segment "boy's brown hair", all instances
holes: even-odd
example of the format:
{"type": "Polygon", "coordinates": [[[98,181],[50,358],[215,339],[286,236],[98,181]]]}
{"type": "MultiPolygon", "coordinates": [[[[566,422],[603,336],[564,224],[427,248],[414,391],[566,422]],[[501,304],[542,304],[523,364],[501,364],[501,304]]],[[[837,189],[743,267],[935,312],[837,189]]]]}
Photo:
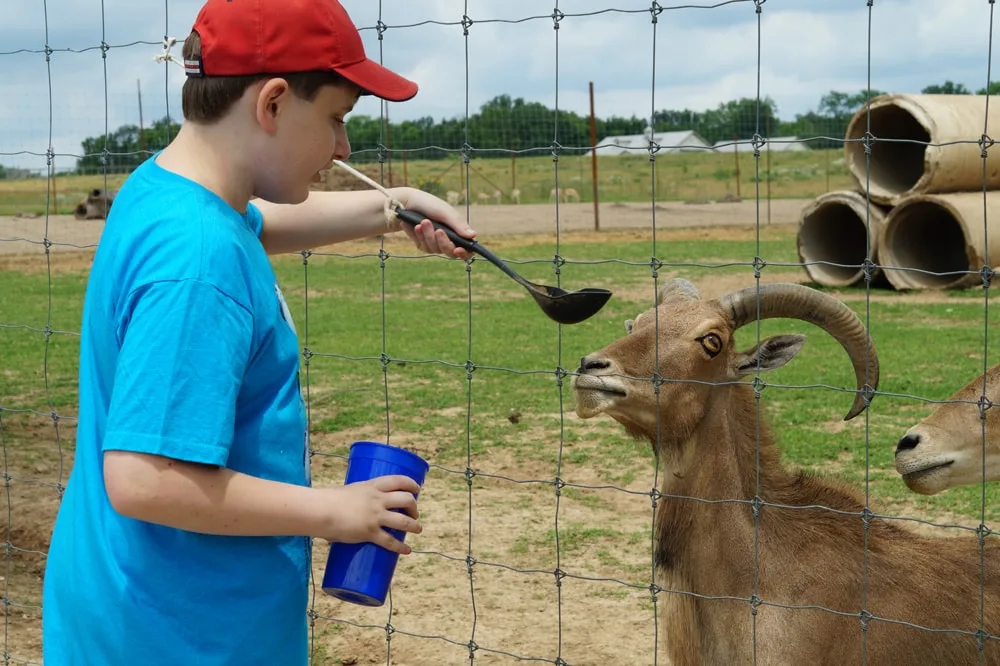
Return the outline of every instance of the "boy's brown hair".
{"type": "MultiPolygon", "coordinates": [[[[332,70],[279,74],[260,74],[225,76],[188,77],[182,87],[182,112],[185,120],[205,124],[211,124],[221,119],[250,86],[259,81],[280,76],[287,81],[294,94],[304,100],[312,101],[323,86],[344,84],[346,79],[332,70]]],[[[193,30],[183,44],[183,58],[187,61],[201,59],[201,37],[193,30]]]]}

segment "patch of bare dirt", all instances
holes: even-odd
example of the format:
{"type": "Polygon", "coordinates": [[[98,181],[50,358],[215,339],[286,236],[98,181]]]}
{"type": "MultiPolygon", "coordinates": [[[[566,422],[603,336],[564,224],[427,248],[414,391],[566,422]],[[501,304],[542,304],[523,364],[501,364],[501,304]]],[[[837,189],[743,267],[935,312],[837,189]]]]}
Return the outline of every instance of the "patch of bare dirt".
{"type": "MultiPolygon", "coordinates": [[[[617,663],[621,654],[630,654],[629,663],[652,663],[653,623],[647,592],[641,587],[649,584],[649,530],[652,518],[649,497],[610,490],[562,490],[557,502],[554,465],[517,457],[508,450],[496,448],[474,458],[471,494],[462,469],[446,470],[432,468],[419,501],[425,533],[407,539],[417,552],[400,560],[393,584],[391,617],[387,607],[372,609],[352,606],[318,592],[315,605],[323,623],[335,618],[357,624],[383,626],[391,620],[393,663],[426,664],[467,664],[469,650],[462,646],[472,640],[479,646],[477,661],[505,663],[495,651],[553,660],[561,653],[557,638],[562,630],[561,657],[571,664],[617,663]],[[555,537],[558,514],[560,540],[558,567],[567,574],[557,586],[555,537]]],[[[386,663],[385,631],[347,628],[325,638],[324,652],[336,658],[364,663],[386,663]]],[[[600,479],[594,470],[573,469],[574,483],[599,485],[600,479]]],[[[317,543],[315,575],[321,580],[328,546],[317,543]]],[[[343,471],[330,469],[329,483],[341,480],[343,471]]]]}
{"type": "Polygon", "coordinates": [[[920,508],[914,500],[894,500],[892,510],[886,511],[886,515],[891,515],[898,518],[891,520],[924,536],[935,538],[943,538],[959,536],[972,539],[970,530],[977,528],[977,522],[966,516],[962,516],[940,508],[935,508],[933,515],[928,514],[926,510],[920,508]]]}
{"type": "Polygon", "coordinates": [[[985,301],[982,296],[975,296],[976,291],[969,290],[969,296],[954,296],[945,291],[932,289],[911,291],[894,291],[887,289],[873,289],[868,293],[861,287],[852,291],[848,291],[838,294],[838,297],[845,301],[863,301],[867,299],[873,302],[884,302],[922,304],[981,304],[985,301]]]}
{"type": "Polygon", "coordinates": [[[6,651],[18,659],[41,659],[41,606],[42,580],[52,529],[60,499],[59,486],[65,483],[72,459],[72,443],[75,436],[74,429],[69,421],[60,422],[59,439],[52,421],[36,414],[4,414],[1,422],[5,472],[10,478],[5,492],[0,492],[0,515],[5,516],[0,532],[5,538],[8,515],[11,550],[0,561],[0,583],[11,603],[0,611],[8,624],[6,651]]]}
{"type": "MultiPolygon", "coordinates": [[[[459,210],[485,243],[491,244],[494,237],[531,234],[546,238],[555,238],[555,232],[596,232],[593,203],[559,204],[558,213],[555,204],[497,205],[482,205],[460,206],[459,210]]],[[[46,238],[52,243],[51,252],[90,250],[96,247],[104,226],[104,220],[78,220],[70,215],[44,217],[0,217],[0,254],[44,254],[46,238]]],[[[753,229],[757,221],[756,204],[753,200],[732,204],[712,204],[696,207],[686,206],[680,202],[662,202],[657,204],[655,223],[658,231],[696,227],[741,227],[753,229]]],[[[599,204],[599,235],[611,230],[638,229],[651,230],[654,221],[653,210],[648,203],[599,204]]],[[[807,200],[789,199],[771,201],[773,227],[796,224],[800,213],[807,200]]],[[[368,188],[348,174],[339,172],[333,176],[346,189],[368,188]]],[[[338,251],[347,251],[344,245],[337,245],[338,251]]],[[[400,238],[408,242],[403,235],[395,234],[400,238]]]]}

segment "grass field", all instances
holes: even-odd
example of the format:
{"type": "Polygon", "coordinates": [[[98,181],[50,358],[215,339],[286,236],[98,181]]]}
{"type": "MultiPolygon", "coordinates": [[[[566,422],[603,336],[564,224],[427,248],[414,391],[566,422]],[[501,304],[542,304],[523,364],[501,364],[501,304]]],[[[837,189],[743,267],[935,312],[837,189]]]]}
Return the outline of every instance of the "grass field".
{"type": "MultiPolygon", "coordinates": [[[[775,198],[809,198],[831,190],[854,187],[839,150],[814,150],[810,151],[774,153],[770,156],[770,170],[766,152],[757,160],[750,154],[740,154],[737,181],[737,160],[733,153],[696,153],[659,155],[655,161],[657,201],[717,200],[728,195],[750,198],[755,194],[759,175],[760,196],[775,198]]],[[[516,158],[472,158],[467,183],[459,159],[411,161],[404,164],[399,158],[385,165],[387,182],[391,170],[392,182],[426,187],[443,197],[447,190],[459,191],[466,186],[473,198],[480,192],[491,195],[497,189],[506,194],[515,187],[521,190],[521,203],[546,202],[555,183],[555,164],[550,156],[516,158]]],[[[44,178],[12,181],[0,180],[0,215],[37,214],[70,214],[77,203],[93,188],[117,189],[125,179],[123,174],[82,176],[58,175],[50,181],[44,178]]],[[[598,196],[601,201],[650,201],[654,174],[647,155],[601,156],[598,161],[598,196]]],[[[591,157],[562,156],[558,164],[560,186],[577,189],[583,201],[593,201],[591,157]]]]}
{"type": "MultiPolygon", "coordinates": [[[[563,237],[560,250],[570,262],[560,268],[562,285],[608,287],[616,294],[597,318],[561,329],[544,317],[521,289],[478,260],[468,274],[464,263],[412,255],[407,244],[389,242],[383,269],[375,242],[346,244],[335,254],[279,257],[274,262],[308,354],[307,386],[317,478],[332,483],[343,477],[343,456],[356,438],[386,439],[422,452],[434,465],[422,503],[427,531],[412,542],[424,554],[400,564],[400,599],[391,622],[403,631],[394,644],[407,646],[413,663],[463,663],[467,650],[410,635],[443,635],[460,643],[469,639],[469,581],[463,561],[467,554],[498,566],[477,569],[478,644],[529,655],[550,654],[556,632],[552,576],[517,575],[508,568],[549,571],[555,564],[586,579],[566,584],[559,623],[567,662],[610,664],[619,649],[647,655],[652,627],[649,598],[649,496],[654,464],[648,445],[629,439],[610,419],[576,420],[568,379],[558,382],[557,367],[572,373],[580,357],[620,337],[623,321],[650,306],[654,288],[648,260],[653,253],[664,263],[659,278],[681,274],[711,293],[754,284],[749,258],[764,257],[768,279],[804,280],[796,263],[794,230],[762,229],[759,244],[752,229],[709,232],[662,231],[655,248],[639,232],[563,237]],[[551,481],[557,474],[570,484],[560,499],[557,523],[551,481]],[[472,482],[463,475],[466,465],[479,472],[472,482]],[[624,581],[630,585],[598,584],[597,578],[624,581]],[[533,612],[530,630],[518,617],[533,612]]],[[[880,391],[866,417],[842,423],[854,382],[847,359],[836,341],[806,323],[788,320],[762,322],[761,335],[797,331],[810,335],[807,346],[791,364],[769,375],[762,403],[789,464],[842,476],[869,492],[876,512],[975,526],[981,515],[981,487],[955,489],[933,498],[914,496],[892,470],[893,445],[904,429],[932,409],[925,400],[943,399],[983,369],[983,297],[974,290],[913,298],[881,291],[867,304],[862,290],[836,291],[867,320],[878,343],[883,371],[880,391]]],[[[16,658],[36,658],[40,575],[58,492],[72,464],[79,323],[88,267],[86,256],[53,254],[51,271],[40,260],[0,262],[0,405],[5,474],[11,476],[8,499],[15,550],[0,567],[19,609],[7,648],[16,658]]],[[[352,663],[348,655],[384,655],[386,611],[334,605],[319,593],[316,664],[352,663]]],[[[494,247],[532,279],[554,283],[550,243],[528,236],[496,240],[494,247]]],[[[989,488],[985,513],[988,522],[1000,517],[996,490],[989,488]]],[[[740,345],[751,345],[756,333],[752,325],[739,332],[740,345]]],[[[317,546],[319,575],[326,551],[317,546]]]]}

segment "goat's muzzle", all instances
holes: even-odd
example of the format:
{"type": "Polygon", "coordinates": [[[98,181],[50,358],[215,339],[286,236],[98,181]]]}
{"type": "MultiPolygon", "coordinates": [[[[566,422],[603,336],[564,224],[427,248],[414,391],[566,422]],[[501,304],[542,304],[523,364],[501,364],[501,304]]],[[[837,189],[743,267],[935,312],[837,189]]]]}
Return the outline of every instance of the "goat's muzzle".
{"type": "Polygon", "coordinates": [[[581,358],[577,374],[572,381],[572,386],[576,399],[576,413],[582,418],[590,418],[606,410],[627,395],[625,384],[615,373],[611,362],[596,356],[586,356],[581,358]]]}
{"type": "Polygon", "coordinates": [[[610,361],[605,360],[594,357],[585,356],[581,357],[579,366],[578,373],[583,373],[598,370],[603,370],[610,367],[610,361]]]}
{"type": "Polygon", "coordinates": [[[955,462],[954,456],[935,451],[931,441],[929,451],[927,439],[924,434],[910,430],[898,440],[895,452],[895,468],[911,491],[921,494],[932,495],[948,487],[949,478],[954,470],[950,469],[955,462]]]}

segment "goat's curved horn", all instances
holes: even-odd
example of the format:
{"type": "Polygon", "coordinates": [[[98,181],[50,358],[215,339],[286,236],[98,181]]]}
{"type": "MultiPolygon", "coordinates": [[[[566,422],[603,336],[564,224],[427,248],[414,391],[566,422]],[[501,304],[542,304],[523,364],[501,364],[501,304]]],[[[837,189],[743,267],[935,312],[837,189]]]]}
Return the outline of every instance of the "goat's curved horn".
{"type": "MultiPolygon", "coordinates": [[[[854,312],[840,300],[826,294],[798,284],[772,284],[760,286],[760,319],[779,318],[795,318],[821,327],[838,341],[849,355],[856,377],[858,390],[853,405],[843,420],[850,420],[866,409],[866,397],[872,398],[879,381],[879,363],[876,348],[864,325],[854,312]]],[[[755,320],[757,312],[757,287],[752,287],[725,295],[718,300],[732,319],[735,330],[755,320]]]]}

